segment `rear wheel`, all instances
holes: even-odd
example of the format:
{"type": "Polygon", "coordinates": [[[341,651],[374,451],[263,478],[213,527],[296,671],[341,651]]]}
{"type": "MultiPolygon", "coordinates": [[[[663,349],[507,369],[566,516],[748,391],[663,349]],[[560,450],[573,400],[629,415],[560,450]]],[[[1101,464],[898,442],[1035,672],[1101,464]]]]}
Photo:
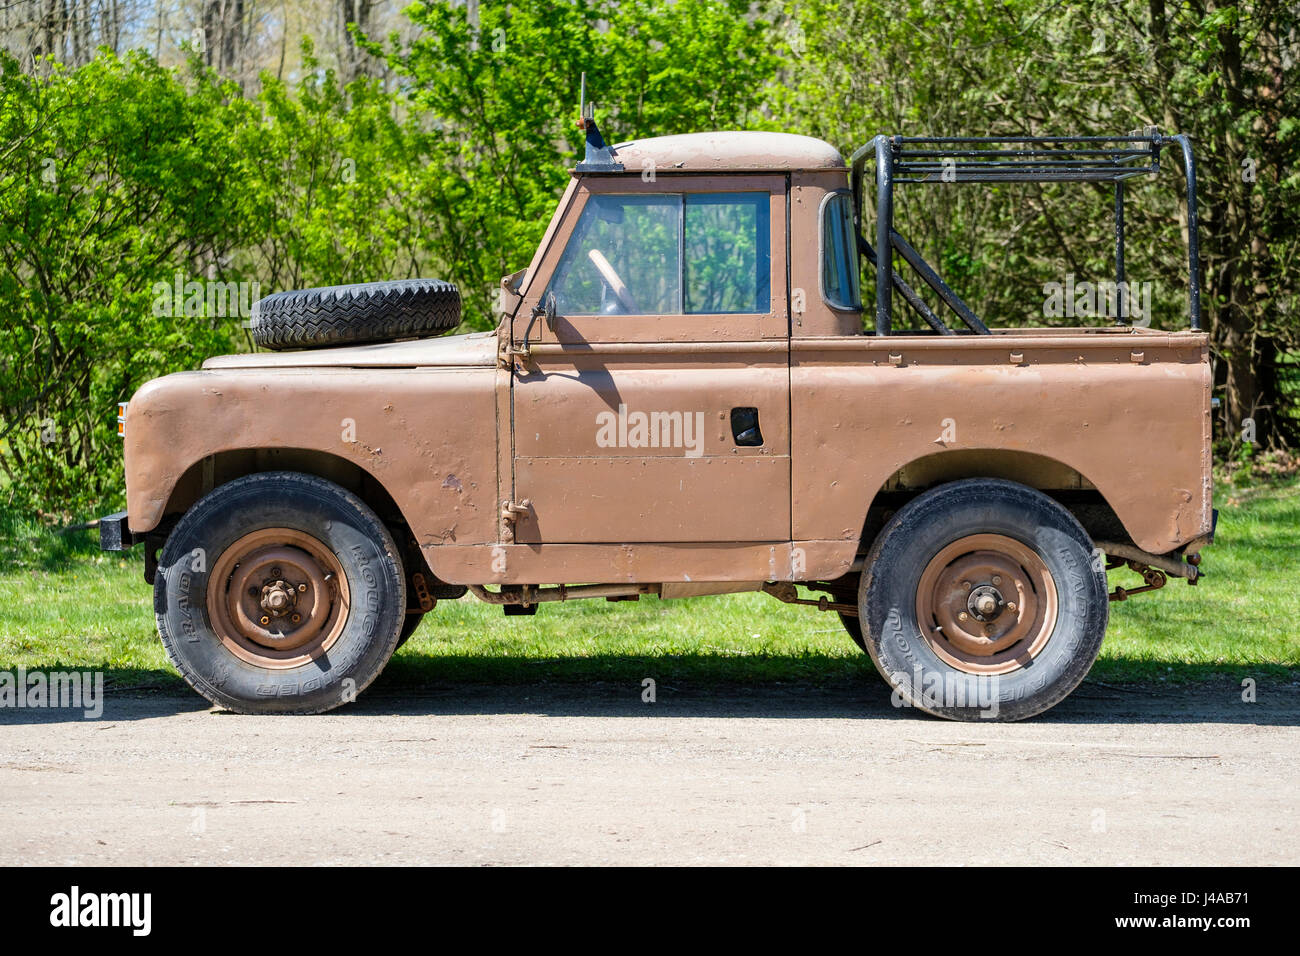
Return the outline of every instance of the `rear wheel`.
{"type": "Polygon", "coordinates": [[[1068,695],[1086,675],[1099,651],[1109,615],[1105,570],[1094,560],[1092,543],[1076,519],[1057,502],[1030,488],[1006,481],[976,479],[944,485],[919,496],[899,511],[876,539],[861,579],[859,601],[868,654],[896,691],[896,701],[946,718],[1016,720],[1042,713],[1068,695]]]}
{"type": "Polygon", "coordinates": [[[862,632],[858,616],[844,613],[838,611],[838,616],[845,630],[856,645],[865,652],[867,648],[862,632]]]}
{"type": "Polygon", "coordinates": [[[393,653],[406,619],[405,579],[395,545],[385,526],[360,499],[329,481],[298,473],[272,472],[247,476],[219,487],[197,503],[178,523],[163,549],[155,584],[155,610],[164,648],[179,671],[198,692],[218,706],[242,713],[316,713],[352,700],[376,678],[393,653]]]}

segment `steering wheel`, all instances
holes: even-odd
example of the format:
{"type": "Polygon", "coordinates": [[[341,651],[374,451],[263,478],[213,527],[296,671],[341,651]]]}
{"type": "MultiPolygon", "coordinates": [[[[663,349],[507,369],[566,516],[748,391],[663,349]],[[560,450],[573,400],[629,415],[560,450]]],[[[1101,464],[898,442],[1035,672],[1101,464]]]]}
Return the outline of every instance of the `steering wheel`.
{"type": "Polygon", "coordinates": [[[588,252],[588,257],[610,289],[627,312],[640,315],[641,311],[631,294],[626,285],[604,255],[597,249],[593,248],[588,252]]]}

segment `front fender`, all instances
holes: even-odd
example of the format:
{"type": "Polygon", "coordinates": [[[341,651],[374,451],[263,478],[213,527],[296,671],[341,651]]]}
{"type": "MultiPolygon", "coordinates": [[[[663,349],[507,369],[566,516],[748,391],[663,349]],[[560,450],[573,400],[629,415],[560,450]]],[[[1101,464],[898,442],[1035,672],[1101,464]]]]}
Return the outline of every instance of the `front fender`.
{"type": "Polygon", "coordinates": [[[496,412],[492,368],[424,368],[404,369],[306,368],[207,370],[174,374],[145,383],[129,402],[125,425],[125,464],[130,531],[140,534],[159,526],[181,477],[209,456],[238,450],[302,449],[322,452],[352,462],[388,490],[420,544],[485,543],[496,541],[497,459],[496,412]]]}

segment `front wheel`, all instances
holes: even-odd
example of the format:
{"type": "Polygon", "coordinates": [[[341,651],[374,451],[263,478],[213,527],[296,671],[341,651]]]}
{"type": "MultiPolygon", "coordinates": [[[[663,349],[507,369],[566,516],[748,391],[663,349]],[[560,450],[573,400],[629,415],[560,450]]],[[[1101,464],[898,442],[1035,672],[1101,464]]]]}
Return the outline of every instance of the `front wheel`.
{"type": "Polygon", "coordinates": [[[406,618],[405,576],[391,535],[369,507],[348,491],[317,477],[289,472],[270,472],[246,476],[219,487],[199,501],[178,523],[163,548],[155,584],[155,608],[159,632],[169,657],[189,684],[215,705],[241,713],[319,713],[355,699],[380,673],[395,649],[406,618]]]}
{"type": "Polygon", "coordinates": [[[1092,542],[1077,520],[1057,502],[1037,491],[1009,481],[974,479],[943,485],[917,497],[897,513],[874,542],[860,582],[859,603],[868,654],[895,690],[895,702],[950,719],[1018,720],[1041,713],[1062,700],[1082,681],[1099,653],[1108,620],[1108,596],[1104,567],[1094,559],[1092,542]]]}
{"type": "Polygon", "coordinates": [[[423,613],[413,613],[409,611],[406,614],[396,647],[400,649],[408,640],[413,634],[421,622],[424,615],[423,613]]]}

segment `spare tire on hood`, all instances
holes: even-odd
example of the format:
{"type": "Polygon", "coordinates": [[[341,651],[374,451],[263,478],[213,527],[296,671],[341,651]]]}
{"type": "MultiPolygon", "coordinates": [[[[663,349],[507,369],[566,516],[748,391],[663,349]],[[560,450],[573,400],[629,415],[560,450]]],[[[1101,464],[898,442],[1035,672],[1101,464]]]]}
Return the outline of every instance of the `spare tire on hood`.
{"type": "Polygon", "coordinates": [[[461,320],[461,297],[455,285],[437,279],[409,279],[284,291],[263,298],[253,305],[250,325],[254,343],[273,350],[378,342],[440,334],[455,328],[461,320]]]}

